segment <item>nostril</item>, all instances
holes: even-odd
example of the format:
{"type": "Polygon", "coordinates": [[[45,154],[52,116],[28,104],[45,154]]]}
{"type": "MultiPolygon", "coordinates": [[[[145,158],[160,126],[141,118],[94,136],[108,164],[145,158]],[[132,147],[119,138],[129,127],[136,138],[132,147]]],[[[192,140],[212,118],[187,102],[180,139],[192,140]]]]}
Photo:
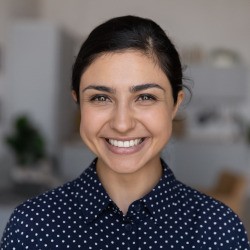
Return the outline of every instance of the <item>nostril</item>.
{"type": "Polygon", "coordinates": [[[121,113],[116,113],[110,122],[110,127],[122,133],[126,132],[134,128],[136,123],[135,122],[134,117],[128,112],[126,112],[121,113]]]}

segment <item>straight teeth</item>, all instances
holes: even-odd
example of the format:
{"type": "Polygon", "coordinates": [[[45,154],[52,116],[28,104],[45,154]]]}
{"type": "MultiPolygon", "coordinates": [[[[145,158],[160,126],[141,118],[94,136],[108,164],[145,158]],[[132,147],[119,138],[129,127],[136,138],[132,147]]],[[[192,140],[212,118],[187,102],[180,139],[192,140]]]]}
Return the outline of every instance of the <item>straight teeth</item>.
{"type": "Polygon", "coordinates": [[[135,146],[139,144],[144,140],[141,138],[142,139],[138,139],[126,141],[121,141],[112,139],[108,139],[108,142],[112,145],[117,147],[121,147],[126,148],[135,146]]]}

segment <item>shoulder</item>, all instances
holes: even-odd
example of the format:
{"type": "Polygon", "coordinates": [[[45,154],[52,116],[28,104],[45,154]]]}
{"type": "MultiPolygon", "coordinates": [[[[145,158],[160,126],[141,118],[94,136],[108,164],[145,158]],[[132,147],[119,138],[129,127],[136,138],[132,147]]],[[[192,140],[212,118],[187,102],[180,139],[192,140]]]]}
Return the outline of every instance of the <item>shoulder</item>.
{"type": "Polygon", "coordinates": [[[211,216],[215,219],[218,219],[217,216],[222,216],[224,217],[231,216],[235,217],[236,215],[230,208],[221,202],[211,197],[204,194],[199,191],[184,184],[180,182],[179,182],[177,191],[178,195],[183,203],[187,205],[190,209],[193,209],[198,212],[196,214],[200,217],[206,216],[211,216]]]}
{"type": "Polygon", "coordinates": [[[52,190],[46,192],[40,195],[35,197],[28,200],[16,207],[12,214],[8,224],[18,224],[20,226],[31,223],[35,223],[37,220],[41,221],[47,217],[57,213],[60,211],[64,211],[69,209],[70,203],[74,204],[75,198],[75,186],[78,181],[78,179],[67,183],[52,190]]]}
{"type": "Polygon", "coordinates": [[[85,203],[85,198],[89,193],[91,189],[95,188],[96,191],[100,186],[98,182],[96,174],[95,175],[94,163],[92,163],[79,177],[73,180],[66,183],[65,184],[26,201],[17,207],[12,214],[11,218],[9,223],[20,222],[23,224],[31,221],[34,225],[35,220],[39,220],[40,224],[44,221],[48,221],[48,218],[56,220],[63,218],[67,215],[69,216],[73,213],[79,213],[82,207],[85,203]]]}
{"type": "Polygon", "coordinates": [[[86,188],[88,184],[86,179],[86,175],[91,171],[88,167],[79,177],[60,186],[54,189],[48,191],[44,193],[26,201],[17,207],[14,211],[12,216],[24,217],[23,216],[29,217],[33,215],[48,215],[59,214],[62,212],[67,212],[73,209],[73,207],[78,207],[78,200],[80,192],[86,188]]]}
{"type": "Polygon", "coordinates": [[[17,247],[30,246],[35,247],[31,249],[37,249],[37,246],[33,245],[36,241],[35,240],[39,234],[40,239],[46,239],[46,235],[48,232],[53,233],[57,230],[70,230],[67,228],[82,222],[81,221],[82,217],[81,207],[79,204],[79,194],[84,190],[88,183],[86,175],[91,171],[88,167],[81,176],[76,179],[54,189],[46,192],[38,196],[28,200],[16,207],[11,216],[3,234],[1,242],[1,249],[14,249],[17,247]]]}
{"type": "Polygon", "coordinates": [[[213,242],[214,246],[223,247],[225,248],[230,246],[230,249],[243,249],[250,249],[247,237],[247,234],[242,222],[236,214],[228,207],[222,203],[198,191],[179,182],[177,192],[181,202],[184,206],[185,214],[189,213],[192,218],[192,221],[197,234],[200,235],[201,239],[213,242]],[[233,246],[236,248],[231,248],[233,246]],[[246,246],[243,248],[241,246],[246,246]]]}
{"type": "MultiPolygon", "coordinates": [[[[17,207],[16,208],[13,213],[11,219],[28,217],[29,218],[37,218],[41,219],[41,216],[48,217],[57,215],[70,213],[74,210],[80,210],[79,199],[84,200],[84,194],[93,186],[92,182],[96,181],[95,171],[93,168],[93,162],[79,177],[60,186],[52,190],[50,190],[40,195],[26,201],[17,207]]],[[[96,189],[98,188],[98,184],[96,184],[96,189]]]]}

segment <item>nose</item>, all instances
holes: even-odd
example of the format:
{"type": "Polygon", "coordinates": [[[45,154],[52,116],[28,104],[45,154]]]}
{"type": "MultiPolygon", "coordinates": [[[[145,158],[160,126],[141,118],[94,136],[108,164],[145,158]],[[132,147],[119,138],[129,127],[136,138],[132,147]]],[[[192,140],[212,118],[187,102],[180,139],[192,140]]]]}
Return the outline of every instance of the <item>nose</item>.
{"type": "Polygon", "coordinates": [[[134,129],[134,128],[136,124],[136,120],[134,116],[134,113],[132,109],[129,105],[130,104],[119,104],[113,111],[112,118],[110,122],[110,124],[111,128],[122,134],[124,134],[134,129]]]}

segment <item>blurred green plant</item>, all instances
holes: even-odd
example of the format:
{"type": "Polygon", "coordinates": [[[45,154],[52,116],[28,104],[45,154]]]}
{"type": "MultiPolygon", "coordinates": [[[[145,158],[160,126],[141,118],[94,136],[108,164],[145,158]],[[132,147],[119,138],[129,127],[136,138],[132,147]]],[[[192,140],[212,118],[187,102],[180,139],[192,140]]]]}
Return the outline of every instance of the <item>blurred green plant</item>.
{"type": "Polygon", "coordinates": [[[7,144],[15,154],[17,163],[19,166],[24,167],[29,165],[33,165],[35,166],[37,162],[45,157],[45,142],[42,136],[38,130],[34,126],[26,116],[20,116],[15,119],[14,124],[14,129],[13,133],[7,136],[5,140],[7,144]]]}

